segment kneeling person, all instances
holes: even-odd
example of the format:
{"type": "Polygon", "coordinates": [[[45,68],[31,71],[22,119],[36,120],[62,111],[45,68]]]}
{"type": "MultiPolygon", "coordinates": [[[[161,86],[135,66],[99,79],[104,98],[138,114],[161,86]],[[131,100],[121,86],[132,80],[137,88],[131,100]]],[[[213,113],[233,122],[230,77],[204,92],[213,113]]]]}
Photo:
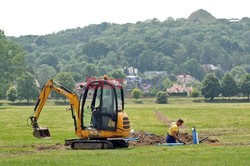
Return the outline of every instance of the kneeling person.
{"type": "Polygon", "coordinates": [[[180,119],[176,122],[172,122],[174,123],[170,124],[168,132],[166,139],[166,142],[169,143],[176,143],[176,139],[177,140],[182,143],[185,143],[183,142],[182,141],[182,140],[178,138],[179,128],[184,122],[182,119],[180,119]]]}

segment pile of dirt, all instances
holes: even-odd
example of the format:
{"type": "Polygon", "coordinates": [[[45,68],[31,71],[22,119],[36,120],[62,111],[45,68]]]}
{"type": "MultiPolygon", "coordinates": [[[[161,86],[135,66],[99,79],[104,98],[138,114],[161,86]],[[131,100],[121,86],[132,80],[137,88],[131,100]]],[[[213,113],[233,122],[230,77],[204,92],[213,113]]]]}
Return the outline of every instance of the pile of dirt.
{"type": "Polygon", "coordinates": [[[65,150],[66,148],[67,147],[59,143],[58,143],[55,145],[48,146],[40,145],[36,146],[37,151],[38,150],[42,150],[40,151],[45,150],[65,150]]]}
{"type": "MultiPolygon", "coordinates": [[[[140,131],[136,131],[130,135],[131,137],[136,138],[138,137],[140,139],[137,141],[130,141],[130,146],[136,146],[151,145],[155,145],[159,143],[166,143],[166,136],[164,136],[153,134],[148,132],[140,131]]],[[[180,138],[187,143],[191,144],[192,140],[192,137],[186,133],[181,133],[179,134],[179,138],[180,138]]]]}
{"type": "Polygon", "coordinates": [[[178,136],[181,140],[188,144],[191,144],[192,142],[192,136],[187,133],[179,133],[178,136]]]}
{"type": "MultiPolygon", "coordinates": [[[[138,146],[151,145],[155,145],[161,143],[166,143],[166,138],[165,136],[157,135],[152,133],[141,131],[137,131],[133,133],[131,133],[130,137],[137,138],[139,138],[139,140],[135,141],[130,141],[129,144],[131,146],[138,146]]],[[[187,133],[179,133],[179,138],[185,142],[187,144],[192,144],[192,136],[187,133]]],[[[204,140],[200,143],[209,144],[210,144],[214,146],[218,146],[221,145],[220,141],[216,139],[208,138],[204,140]]],[[[206,137],[201,137],[201,139],[204,138],[206,137]]]]}
{"type": "Polygon", "coordinates": [[[160,143],[164,143],[165,141],[165,137],[163,136],[158,135],[147,132],[141,131],[137,131],[133,133],[132,132],[130,136],[136,138],[138,137],[140,139],[137,141],[130,141],[129,144],[131,146],[137,146],[150,145],[154,145],[160,143]]]}

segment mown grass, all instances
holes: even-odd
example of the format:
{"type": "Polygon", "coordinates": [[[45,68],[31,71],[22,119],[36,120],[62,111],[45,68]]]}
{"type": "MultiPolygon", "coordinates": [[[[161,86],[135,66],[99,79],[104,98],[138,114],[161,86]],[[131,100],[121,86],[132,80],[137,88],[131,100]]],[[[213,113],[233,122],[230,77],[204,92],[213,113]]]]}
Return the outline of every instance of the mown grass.
{"type": "Polygon", "coordinates": [[[48,126],[53,138],[46,140],[41,140],[37,139],[32,136],[32,128],[27,126],[26,121],[29,116],[33,111],[33,106],[24,106],[8,105],[5,101],[1,102],[0,109],[0,165],[98,165],[194,165],[248,165],[250,161],[250,103],[218,103],[194,102],[189,98],[170,98],[169,104],[155,104],[153,99],[143,99],[143,104],[134,104],[132,99],[126,100],[126,111],[130,118],[133,130],[142,130],[162,135],[166,134],[167,130],[166,126],[157,119],[155,115],[156,110],[162,112],[169,120],[175,120],[181,117],[185,120],[185,126],[183,130],[190,133],[193,126],[196,126],[197,130],[203,135],[207,135],[220,141],[220,146],[213,146],[208,144],[194,145],[190,145],[179,147],[164,147],[154,146],[134,147],[126,149],[110,150],[68,150],[62,149],[42,150],[38,150],[36,146],[47,146],[54,145],[58,143],[63,144],[65,138],[75,138],[73,123],[70,111],[66,111],[67,106],[61,105],[55,105],[50,100],[46,105],[41,115],[39,122],[42,126],[48,126]]]}

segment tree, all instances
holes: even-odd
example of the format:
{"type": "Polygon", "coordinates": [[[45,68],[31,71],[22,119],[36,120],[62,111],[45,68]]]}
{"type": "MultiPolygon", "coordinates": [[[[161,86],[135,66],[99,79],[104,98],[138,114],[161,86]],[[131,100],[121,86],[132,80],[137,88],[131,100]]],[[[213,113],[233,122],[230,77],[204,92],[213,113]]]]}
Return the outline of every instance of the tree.
{"type": "Polygon", "coordinates": [[[75,82],[81,82],[82,80],[82,75],[79,73],[75,72],[71,72],[72,78],[73,78],[75,82]]]}
{"type": "Polygon", "coordinates": [[[214,100],[214,98],[218,96],[220,93],[220,91],[221,87],[219,82],[217,78],[216,78],[214,74],[210,73],[208,74],[207,74],[202,82],[202,96],[203,94],[205,98],[209,98],[210,100],[214,100]]]}
{"type": "Polygon", "coordinates": [[[163,104],[167,103],[167,98],[168,96],[166,92],[164,91],[159,91],[158,93],[157,91],[156,98],[156,103],[163,104]]]}
{"type": "Polygon", "coordinates": [[[173,83],[169,78],[165,78],[162,83],[164,88],[162,89],[165,90],[169,88],[173,85],[173,83]]]}
{"type": "Polygon", "coordinates": [[[197,92],[201,92],[202,87],[202,83],[200,81],[194,80],[189,82],[186,84],[186,87],[192,87],[197,90],[199,91],[197,92]]]}
{"type": "Polygon", "coordinates": [[[17,91],[15,87],[13,86],[11,86],[8,90],[6,94],[6,98],[12,102],[14,102],[17,98],[17,91]]]}
{"type": "Polygon", "coordinates": [[[6,93],[9,87],[9,85],[15,82],[17,77],[24,73],[27,67],[26,65],[25,58],[25,54],[26,54],[21,47],[7,39],[4,34],[4,33],[1,29],[0,32],[0,98],[4,98],[6,97],[6,93]]]}
{"type": "Polygon", "coordinates": [[[247,74],[243,79],[241,83],[241,90],[244,95],[247,95],[249,101],[250,91],[250,74],[247,74]]]}
{"type": "Polygon", "coordinates": [[[231,96],[235,96],[238,92],[238,87],[235,80],[234,80],[232,76],[229,73],[225,75],[222,79],[221,86],[221,90],[222,96],[227,97],[229,97],[229,100],[231,96]]]}
{"type": "Polygon", "coordinates": [[[142,95],[142,91],[140,89],[134,88],[136,89],[133,89],[131,93],[133,98],[137,99],[135,100],[138,101],[138,100],[142,95]]]}
{"type": "Polygon", "coordinates": [[[155,62],[155,56],[157,53],[156,51],[148,50],[148,49],[144,51],[140,54],[139,59],[138,68],[139,70],[144,72],[145,71],[150,71],[154,70],[155,62]]]}
{"type": "Polygon", "coordinates": [[[109,76],[115,79],[125,79],[126,76],[125,75],[121,70],[117,69],[116,70],[112,70],[112,71],[108,73],[109,76]]]}
{"type": "Polygon", "coordinates": [[[191,97],[197,98],[198,96],[199,98],[199,91],[195,88],[194,88],[191,93],[191,97]]]}
{"type": "Polygon", "coordinates": [[[48,64],[43,64],[41,65],[40,65],[36,71],[36,77],[40,85],[42,86],[49,80],[47,79],[53,78],[56,74],[56,69],[55,71],[54,67],[46,65],[48,64]]]}
{"type": "Polygon", "coordinates": [[[74,80],[71,75],[70,73],[66,72],[62,72],[57,74],[56,75],[54,78],[55,82],[56,81],[63,86],[69,90],[72,91],[75,89],[75,84],[74,80]]]}
{"type": "Polygon", "coordinates": [[[243,75],[247,74],[247,71],[243,68],[245,67],[239,66],[235,66],[237,67],[232,68],[230,72],[231,76],[236,80],[240,80],[243,75]]]}
{"type": "Polygon", "coordinates": [[[86,43],[83,47],[83,53],[87,55],[91,58],[96,59],[100,57],[101,56],[106,56],[109,51],[111,50],[109,46],[105,42],[98,40],[90,40],[90,41],[86,43]]]}
{"type": "MultiPolygon", "coordinates": [[[[70,91],[73,91],[75,88],[75,84],[74,80],[71,75],[70,73],[66,72],[62,72],[57,74],[56,75],[54,78],[54,80],[60,84],[60,85],[64,87],[70,91]]],[[[66,97],[61,95],[62,94],[54,93],[53,91],[52,95],[53,97],[66,99],[66,97]]]]}
{"type": "Polygon", "coordinates": [[[59,62],[58,57],[57,56],[53,54],[50,54],[46,53],[48,54],[43,54],[41,55],[39,64],[42,65],[43,64],[47,64],[49,66],[54,66],[52,67],[56,68],[59,62]]]}
{"type": "Polygon", "coordinates": [[[215,76],[220,80],[223,78],[224,74],[224,72],[220,69],[219,68],[215,70],[215,76]]]}
{"type": "Polygon", "coordinates": [[[36,99],[38,96],[38,89],[33,75],[27,72],[23,75],[17,79],[17,98],[20,99],[26,99],[28,103],[32,99],[36,99]]]}
{"type": "Polygon", "coordinates": [[[99,72],[96,65],[92,64],[87,64],[83,69],[82,71],[83,79],[85,79],[89,77],[95,77],[99,76],[99,72]]]}
{"type": "Polygon", "coordinates": [[[198,64],[197,60],[193,58],[185,62],[181,65],[182,69],[185,74],[189,74],[191,75],[197,79],[201,81],[202,80],[204,76],[204,72],[200,64],[198,64]]]}

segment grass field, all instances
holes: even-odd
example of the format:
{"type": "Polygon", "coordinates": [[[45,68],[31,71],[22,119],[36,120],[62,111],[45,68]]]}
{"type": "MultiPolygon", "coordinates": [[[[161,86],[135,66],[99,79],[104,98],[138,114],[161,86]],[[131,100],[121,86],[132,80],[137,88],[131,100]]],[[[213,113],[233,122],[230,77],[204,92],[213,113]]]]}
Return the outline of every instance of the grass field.
{"type": "Polygon", "coordinates": [[[127,149],[109,150],[78,150],[50,149],[38,150],[42,146],[49,146],[57,144],[64,144],[64,139],[69,138],[75,138],[72,118],[69,111],[65,111],[67,106],[55,105],[51,102],[47,103],[42,113],[39,121],[41,125],[49,127],[52,138],[47,140],[41,140],[37,139],[32,136],[32,128],[28,127],[26,123],[27,118],[32,114],[34,106],[20,106],[7,104],[6,101],[2,101],[0,107],[0,165],[98,165],[194,165],[249,165],[250,161],[250,103],[205,103],[199,100],[194,102],[188,98],[171,98],[168,104],[161,105],[155,104],[153,99],[143,99],[143,104],[134,104],[131,99],[127,100],[125,105],[126,111],[130,118],[133,130],[142,130],[165,136],[167,130],[166,126],[157,119],[155,115],[156,110],[162,112],[168,119],[175,120],[181,117],[185,122],[184,132],[191,133],[191,128],[195,125],[200,135],[207,135],[211,138],[218,139],[221,143],[216,146],[211,144],[189,145],[178,147],[166,147],[152,146],[132,147],[127,149]]]}

